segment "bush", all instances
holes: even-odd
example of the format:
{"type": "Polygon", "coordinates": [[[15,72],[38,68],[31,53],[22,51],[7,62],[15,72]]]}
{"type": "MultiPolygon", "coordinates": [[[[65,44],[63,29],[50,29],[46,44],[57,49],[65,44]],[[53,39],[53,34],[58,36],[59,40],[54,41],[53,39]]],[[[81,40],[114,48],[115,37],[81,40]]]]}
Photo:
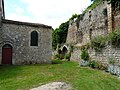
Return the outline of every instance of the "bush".
{"type": "Polygon", "coordinates": [[[71,55],[72,54],[69,53],[65,54],[64,58],[70,60],[71,55]]]}
{"type": "Polygon", "coordinates": [[[94,60],[89,62],[89,66],[92,68],[98,68],[99,66],[99,64],[94,60]]]}
{"type": "Polygon", "coordinates": [[[89,59],[89,55],[87,51],[88,50],[82,50],[81,56],[81,60],[82,59],[86,61],[90,60],[89,59]]]}
{"type": "Polygon", "coordinates": [[[107,40],[107,37],[99,36],[97,36],[91,40],[91,47],[95,49],[97,51],[101,51],[104,46],[105,48],[105,44],[107,40]]]}
{"type": "Polygon", "coordinates": [[[52,64],[61,64],[63,62],[60,60],[52,60],[52,64]]]}
{"type": "Polygon", "coordinates": [[[114,47],[120,47],[120,29],[118,30],[116,30],[111,33],[108,35],[109,39],[109,40],[114,47]]]}
{"type": "Polygon", "coordinates": [[[107,67],[102,64],[101,62],[93,60],[94,61],[90,61],[89,64],[89,66],[92,68],[94,68],[102,70],[107,70],[107,67]]]}
{"type": "Polygon", "coordinates": [[[60,58],[60,54],[55,54],[54,57],[54,59],[59,59],[60,58]]]}
{"type": "Polygon", "coordinates": [[[59,48],[57,52],[59,53],[57,54],[61,54],[61,52],[62,52],[60,48],[59,48]]]}

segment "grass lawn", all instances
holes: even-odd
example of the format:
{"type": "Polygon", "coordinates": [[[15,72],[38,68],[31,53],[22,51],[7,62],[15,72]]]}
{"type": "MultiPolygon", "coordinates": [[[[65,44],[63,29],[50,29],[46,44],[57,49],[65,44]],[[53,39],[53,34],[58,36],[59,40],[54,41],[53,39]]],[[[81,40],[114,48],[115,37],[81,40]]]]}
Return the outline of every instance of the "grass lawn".
{"type": "Polygon", "coordinates": [[[78,67],[78,64],[74,62],[63,62],[62,64],[58,64],[44,65],[34,65],[16,66],[0,66],[0,90],[27,90],[31,88],[51,82],[57,81],[61,81],[66,82],[72,85],[74,89],[75,90],[120,90],[120,80],[116,77],[102,71],[96,70],[95,70],[88,68],[78,67]]]}

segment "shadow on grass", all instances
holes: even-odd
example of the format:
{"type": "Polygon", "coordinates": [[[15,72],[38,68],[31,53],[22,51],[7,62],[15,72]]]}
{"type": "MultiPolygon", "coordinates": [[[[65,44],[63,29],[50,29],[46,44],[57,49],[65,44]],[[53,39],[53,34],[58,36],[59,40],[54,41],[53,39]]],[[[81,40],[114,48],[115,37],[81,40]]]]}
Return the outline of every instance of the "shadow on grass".
{"type": "Polygon", "coordinates": [[[2,80],[15,77],[19,75],[22,71],[22,70],[21,66],[17,66],[9,65],[0,65],[0,80],[2,80]]]}
{"type": "Polygon", "coordinates": [[[62,60],[52,60],[52,64],[61,64],[65,61],[62,60]]]}

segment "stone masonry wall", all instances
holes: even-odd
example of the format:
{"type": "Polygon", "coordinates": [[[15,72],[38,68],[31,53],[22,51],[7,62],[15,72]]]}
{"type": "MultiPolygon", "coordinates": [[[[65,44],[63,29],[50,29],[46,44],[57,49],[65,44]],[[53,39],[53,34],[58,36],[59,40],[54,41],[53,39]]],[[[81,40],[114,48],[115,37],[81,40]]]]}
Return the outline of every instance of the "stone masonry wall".
{"type": "MultiPolygon", "coordinates": [[[[89,42],[90,42],[90,39],[98,35],[103,35],[103,36],[107,35],[107,34],[115,29],[119,29],[120,27],[120,6],[119,8],[115,8],[115,10],[113,10],[111,3],[105,2],[101,3],[103,4],[98,5],[95,9],[91,10],[84,15],[83,20],[81,20],[79,24],[79,28],[78,31],[81,31],[83,35],[83,40],[82,40],[83,42],[79,44],[78,42],[77,45],[74,45],[74,49],[72,53],[71,54],[71,60],[75,61],[80,62],[81,58],[80,57],[81,52],[79,48],[83,45],[84,45],[89,42]],[[107,10],[107,15],[106,17],[103,13],[106,8],[107,10]]],[[[115,48],[110,45],[106,45],[106,47],[102,49],[102,51],[101,52],[97,52],[94,50],[90,48],[89,50],[88,48],[88,52],[89,54],[91,59],[93,60],[97,60],[107,65],[109,61],[109,58],[114,58],[117,65],[120,66],[120,48],[115,48]]]]}
{"type": "Polygon", "coordinates": [[[103,36],[107,34],[108,32],[108,26],[107,19],[108,19],[106,15],[103,14],[105,13],[103,13],[106,8],[107,11],[107,2],[103,2],[103,3],[99,5],[95,8],[87,12],[83,15],[83,19],[81,20],[80,20],[78,29],[77,26],[76,22],[74,22],[74,19],[73,21],[74,23],[71,24],[70,22],[69,26],[67,40],[66,44],[67,43],[74,43],[74,45],[77,44],[79,46],[83,45],[90,42],[90,40],[94,37],[99,35],[103,35],[103,36]]]}
{"type": "Polygon", "coordinates": [[[51,28],[43,26],[39,26],[38,24],[38,27],[34,25],[33,26],[31,25],[19,24],[19,21],[17,24],[9,22],[4,21],[2,25],[2,28],[0,32],[0,65],[2,60],[1,53],[2,55],[2,49],[3,45],[8,44],[10,44],[12,47],[12,64],[27,64],[44,63],[50,63],[50,60],[52,56],[52,39],[51,41],[52,32],[51,28]],[[33,31],[37,31],[38,35],[38,46],[30,46],[31,32],[33,31]]]}
{"type": "Polygon", "coordinates": [[[114,16],[113,14],[114,22],[114,29],[119,29],[120,27],[120,5],[118,9],[117,7],[115,11],[114,9],[114,16]]]}
{"type": "Polygon", "coordinates": [[[120,66],[120,48],[113,48],[112,46],[108,45],[104,48],[103,48],[101,52],[95,52],[95,50],[91,49],[88,50],[90,57],[92,60],[96,60],[99,61],[104,64],[109,64],[109,59],[111,58],[115,60],[116,64],[116,65],[120,66]]]}
{"type": "Polygon", "coordinates": [[[112,32],[113,28],[113,19],[112,8],[112,4],[110,3],[107,4],[107,8],[108,20],[108,33],[112,32]]]}
{"type": "Polygon", "coordinates": [[[70,61],[80,62],[80,56],[81,52],[79,48],[80,47],[76,48],[78,47],[74,47],[73,52],[71,54],[70,61]]]}
{"type": "Polygon", "coordinates": [[[77,36],[76,38],[77,30],[77,26],[75,21],[74,23],[74,20],[70,22],[69,25],[67,37],[66,43],[70,44],[74,44],[77,43],[76,40],[77,36]]]}
{"type": "Polygon", "coordinates": [[[96,36],[100,35],[104,35],[103,36],[107,34],[107,25],[106,24],[107,16],[104,15],[103,12],[107,7],[106,6],[107,2],[103,2],[102,4],[98,5],[95,9],[91,10],[86,13],[85,14],[83,18],[84,19],[79,22],[79,27],[78,31],[81,31],[83,34],[83,40],[81,41],[84,41],[80,44],[83,45],[87,43],[91,41],[90,40],[96,36]]]}
{"type": "MultiPolygon", "coordinates": [[[[115,60],[116,64],[116,65],[120,66],[120,48],[114,48],[109,45],[107,46],[104,48],[103,48],[101,52],[97,52],[93,49],[89,48],[91,49],[88,49],[88,52],[91,60],[96,60],[101,62],[102,64],[107,65],[108,65],[110,57],[111,58],[113,58],[115,60]]],[[[70,57],[71,61],[75,61],[79,63],[80,61],[81,60],[82,60],[80,56],[81,54],[81,49],[80,51],[79,47],[75,47],[77,48],[74,48],[73,53],[72,51],[71,58],[70,57]]]]}

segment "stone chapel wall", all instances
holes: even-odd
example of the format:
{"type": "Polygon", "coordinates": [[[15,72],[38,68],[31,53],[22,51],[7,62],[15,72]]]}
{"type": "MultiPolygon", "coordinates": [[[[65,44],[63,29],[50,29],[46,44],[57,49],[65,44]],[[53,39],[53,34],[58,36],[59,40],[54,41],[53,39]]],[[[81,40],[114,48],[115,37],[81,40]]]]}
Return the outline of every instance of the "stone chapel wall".
{"type": "Polygon", "coordinates": [[[10,44],[12,47],[12,64],[33,64],[40,63],[38,64],[43,63],[50,63],[50,60],[52,56],[52,28],[48,26],[42,25],[33,24],[29,23],[17,22],[16,21],[4,20],[2,25],[2,29],[0,33],[0,62],[1,64],[2,56],[2,46],[6,44],[10,44]],[[33,31],[37,31],[38,35],[38,46],[32,46],[30,45],[31,37],[31,32],[33,31]]]}

